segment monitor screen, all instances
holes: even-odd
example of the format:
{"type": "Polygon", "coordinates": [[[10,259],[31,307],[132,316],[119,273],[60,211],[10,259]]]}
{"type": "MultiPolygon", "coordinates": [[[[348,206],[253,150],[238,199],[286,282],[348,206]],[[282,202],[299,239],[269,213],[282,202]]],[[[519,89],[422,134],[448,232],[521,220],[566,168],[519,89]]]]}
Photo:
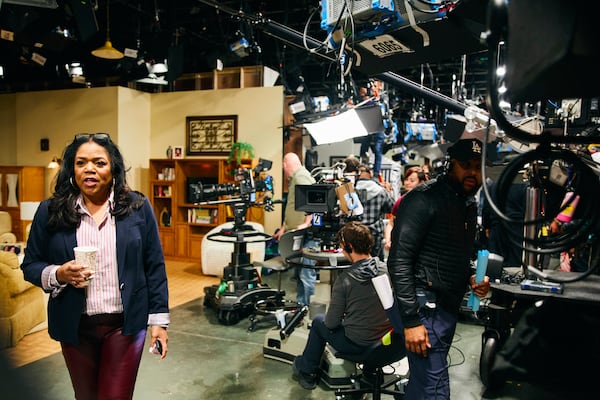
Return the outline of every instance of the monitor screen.
{"type": "Polygon", "coordinates": [[[425,122],[405,122],[405,142],[416,141],[437,141],[437,129],[435,123],[425,122]]]}
{"type": "Polygon", "coordinates": [[[296,185],[295,190],[295,210],[310,213],[330,213],[334,212],[337,202],[337,198],[335,190],[336,185],[332,184],[315,184],[311,185],[296,185]]]}

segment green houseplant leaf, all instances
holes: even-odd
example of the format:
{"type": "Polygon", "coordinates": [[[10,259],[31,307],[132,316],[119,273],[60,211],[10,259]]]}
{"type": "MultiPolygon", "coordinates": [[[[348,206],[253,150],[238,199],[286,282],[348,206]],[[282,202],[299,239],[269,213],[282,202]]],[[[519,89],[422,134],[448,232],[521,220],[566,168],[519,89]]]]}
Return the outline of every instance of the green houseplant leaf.
{"type": "Polygon", "coordinates": [[[228,158],[228,163],[232,164],[239,165],[243,159],[249,159],[254,158],[254,150],[253,146],[249,143],[245,142],[236,142],[232,144],[232,146],[228,158]]]}

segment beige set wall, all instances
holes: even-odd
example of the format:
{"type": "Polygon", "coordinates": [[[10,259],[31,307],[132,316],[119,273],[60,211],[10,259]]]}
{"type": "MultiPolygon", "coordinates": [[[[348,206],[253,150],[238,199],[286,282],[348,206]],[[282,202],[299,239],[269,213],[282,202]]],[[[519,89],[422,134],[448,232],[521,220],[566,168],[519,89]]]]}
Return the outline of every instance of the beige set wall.
{"type": "MultiPolygon", "coordinates": [[[[77,133],[108,132],[120,147],[129,168],[128,181],[133,188],[146,193],[148,186],[148,159],[153,158],[164,158],[167,146],[185,146],[185,116],[238,115],[238,141],[250,142],[255,147],[255,155],[273,161],[273,167],[270,172],[275,180],[275,198],[282,198],[282,153],[283,91],[281,86],[275,87],[158,93],[152,94],[121,87],[111,87],[18,93],[0,95],[0,165],[23,165],[46,166],[54,156],[60,157],[64,148],[77,133]],[[41,138],[49,138],[50,151],[40,151],[41,138]]],[[[281,223],[281,207],[276,207],[276,211],[265,214],[265,232],[273,232],[281,223]]]]}
{"type": "MultiPolygon", "coordinates": [[[[201,91],[170,92],[152,96],[151,133],[152,144],[150,158],[164,158],[168,146],[186,146],[185,127],[185,116],[238,115],[238,141],[251,143],[255,150],[255,156],[274,161],[270,173],[275,179],[275,197],[280,199],[282,194],[282,162],[283,134],[282,130],[284,93],[281,86],[238,89],[228,89],[201,91]]],[[[272,233],[281,224],[281,206],[277,206],[274,212],[265,213],[265,232],[272,233]]]]}

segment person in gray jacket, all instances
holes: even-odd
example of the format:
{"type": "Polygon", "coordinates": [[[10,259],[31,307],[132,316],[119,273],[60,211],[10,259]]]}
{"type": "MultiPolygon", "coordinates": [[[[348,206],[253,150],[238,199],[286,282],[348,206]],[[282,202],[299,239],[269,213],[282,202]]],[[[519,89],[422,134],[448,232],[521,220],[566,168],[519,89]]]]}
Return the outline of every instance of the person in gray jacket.
{"type": "Polygon", "coordinates": [[[382,274],[387,274],[387,269],[384,263],[369,254],[373,245],[373,238],[368,227],[361,223],[354,221],[345,224],[338,232],[338,240],[345,257],[352,262],[351,266],[343,271],[334,283],[330,303],[326,314],[319,314],[313,319],[306,346],[302,354],[295,358],[293,365],[293,376],[304,389],[315,389],[318,380],[317,372],[326,343],[330,343],[335,349],[344,353],[361,353],[378,341],[392,328],[373,285],[371,279],[382,274]]]}

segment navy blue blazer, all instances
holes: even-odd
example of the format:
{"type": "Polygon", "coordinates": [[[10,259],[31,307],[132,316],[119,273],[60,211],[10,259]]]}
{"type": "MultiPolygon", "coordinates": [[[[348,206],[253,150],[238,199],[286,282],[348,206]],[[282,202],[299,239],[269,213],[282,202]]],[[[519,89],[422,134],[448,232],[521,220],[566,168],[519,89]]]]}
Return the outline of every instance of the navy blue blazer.
{"type": "MultiPolygon", "coordinates": [[[[116,219],[116,239],[119,285],[124,311],[123,335],[130,335],[146,328],[149,314],[168,313],[168,289],[164,258],[155,216],[149,201],[145,199],[143,206],[127,215],[116,219]]],[[[73,248],[77,246],[75,229],[67,231],[51,232],[46,229],[49,200],[45,200],[40,205],[33,221],[22,266],[25,279],[41,287],[41,277],[43,269],[50,265],[60,265],[74,259],[73,248]]],[[[85,289],[76,288],[68,284],[58,296],[50,297],[48,305],[48,328],[50,336],[55,340],[74,344],[78,343],[78,327],[85,303],[85,289]]],[[[132,191],[131,196],[140,196],[132,191]]]]}

